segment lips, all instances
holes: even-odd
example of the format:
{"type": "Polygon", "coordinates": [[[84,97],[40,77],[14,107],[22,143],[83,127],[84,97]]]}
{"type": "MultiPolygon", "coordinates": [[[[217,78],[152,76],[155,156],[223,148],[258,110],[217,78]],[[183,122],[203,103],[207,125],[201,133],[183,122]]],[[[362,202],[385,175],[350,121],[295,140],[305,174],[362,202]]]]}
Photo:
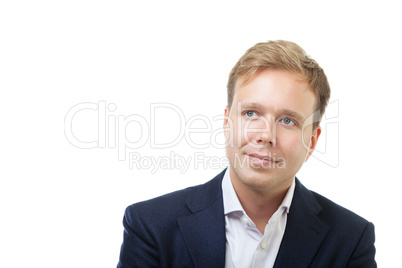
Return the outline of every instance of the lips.
{"type": "Polygon", "coordinates": [[[260,169],[260,168],[267,169],[271,169],[277,167],[277,165],[280,161],[277,160],[268,155],[264,155],[255,153],[246,153],[246,157],[249,159],[249,163],[251,168],[255,168],[260,169]]]}
{"type": "Polygon", "coordinates": [[[255,153],[247,153],[246,155],[252,160],[254,159],[262,161],[268,161],[274,163],[279,163],[279,161],[274,159],[271,157],[267,155],[262,155],[255,153]]]}

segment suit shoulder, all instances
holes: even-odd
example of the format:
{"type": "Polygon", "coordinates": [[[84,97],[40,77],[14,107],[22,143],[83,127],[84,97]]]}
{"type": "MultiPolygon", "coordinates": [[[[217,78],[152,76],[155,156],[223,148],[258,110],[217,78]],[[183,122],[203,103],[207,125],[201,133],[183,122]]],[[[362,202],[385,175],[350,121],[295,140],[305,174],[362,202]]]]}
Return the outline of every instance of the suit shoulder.
{"type": "Polygon", "coordinates": [[[342,206],[319,194],[315,192],[311,191],[313,195],[322,208],[323,208],[319,215],[321,219],[329,225],[343,226],[347,226],[352,229],[366,227],[369,222],[365,219],[354,212],[342,206]]]}
{"type": "Polygon", "coordinates": [[[221,194],[221,182],[224,171],[211,180],[203,184],[189,187],[181,190],[176,191],[151,199],[133,204],[127,207],[125,214],[126,218],[130,219],[132,215],[136,214],[147,221],[154,220],[160,221],[164,219],[175,219],[178,217],[187,215],[190,213],[207,207],[215,201],[221,194]]]}
{"type": "Polygon", "coordinates": [[[190,197],[192,193],[198,189],[199,185],[198,186],[194,186],[179,190],[160,196],[147,200],[135,203],[127,207],[126,211],[126,215],[133,213],[135,211],[145,217],[147,214],[156,215],[163,213],[172,212],[185,207],[185,201],[190,194],[190,197]]]}
{"type": "Polygon", "coordinates": [[[370,222],[355,213],[312,191],[313,195],[321,207],[321,209],[316,216],[329,227],[325,241],[322,246],[322,251],[328,256],[333,256],[335,259],[326,259],[327,263],[322,263],[317,267],[328,267],[333,265],[335,267],[377,267],[374,260],[375,250],[374,244],[375,238],[374,225],[370,222]],[[334,264],[335,260],[339,265],[334,264]]]}

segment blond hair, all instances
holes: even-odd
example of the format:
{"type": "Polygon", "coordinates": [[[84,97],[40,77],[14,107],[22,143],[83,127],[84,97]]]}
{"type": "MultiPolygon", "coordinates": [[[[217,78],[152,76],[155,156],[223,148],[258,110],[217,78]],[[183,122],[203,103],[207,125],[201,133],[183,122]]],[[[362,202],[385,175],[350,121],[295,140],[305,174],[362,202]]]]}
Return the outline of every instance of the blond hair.
{"type": "Polygon", "coordinates": [[[230,72],[227,88],[227,98],[229,110],[231,108],[233,100],[236,83],[239,77],[243,77],[244,84],[257,72],[269,68],[280,69],[290,71],[299,75],[303,80],[308,82],[310,88],[314,93],[316,97],[316,104],[315,111],[318,111],[314,119],[313,129],[318,126],[324,113],[330,97],[330,87],[323,69],[319,66],[317,62],[310,58],[300,46],[290,41],[279,40],[275,41],[270,41],[257,44],[248,50],[239,60],[230,72]]]}

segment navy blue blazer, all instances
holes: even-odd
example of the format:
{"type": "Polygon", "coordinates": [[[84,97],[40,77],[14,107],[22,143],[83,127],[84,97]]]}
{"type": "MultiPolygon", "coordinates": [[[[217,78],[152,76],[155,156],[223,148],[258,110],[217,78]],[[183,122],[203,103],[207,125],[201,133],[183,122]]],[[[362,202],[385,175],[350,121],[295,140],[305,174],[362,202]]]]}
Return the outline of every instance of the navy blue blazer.
{"type": "MultiPolygon", "coordinates": [[[[124,227],[124,240],[121,247],[120,258],[117,268],[140,267],[224,267],[225,261],[225,223],[221,183],[224,175],[224,171],[211,180],[204,184],[175,192],[150,200],[131,205],[126,209],[123,221],[124,227]]],[[[294,195],[288,216],[284,236],[275,263],[274,267],[298,268],[309,267],[362,267],[367,268],[376,267],[374,240],[374,225],[350,211],[334,203],[322,196],[307,189],[296,178],[296,185],[294,195]]]]}

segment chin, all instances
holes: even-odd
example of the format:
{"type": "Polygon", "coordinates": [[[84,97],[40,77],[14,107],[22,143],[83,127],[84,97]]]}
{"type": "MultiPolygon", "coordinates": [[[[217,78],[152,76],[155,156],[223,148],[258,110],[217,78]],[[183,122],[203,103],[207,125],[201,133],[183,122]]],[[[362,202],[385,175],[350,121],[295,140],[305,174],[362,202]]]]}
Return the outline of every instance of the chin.
{"type": "Polygon", "coordinates": [[[264,187],[268,186],[273,183],[274,183],[275,179],[275,174],[273,174],[272,170],[269,170],[261,168],[250,168],[247,170],[243,170],[245,171],[238,175],[242,176],[241,177],[240,180],[241,180],[246,184],[251,185],[249,186],[264,187]]]}

